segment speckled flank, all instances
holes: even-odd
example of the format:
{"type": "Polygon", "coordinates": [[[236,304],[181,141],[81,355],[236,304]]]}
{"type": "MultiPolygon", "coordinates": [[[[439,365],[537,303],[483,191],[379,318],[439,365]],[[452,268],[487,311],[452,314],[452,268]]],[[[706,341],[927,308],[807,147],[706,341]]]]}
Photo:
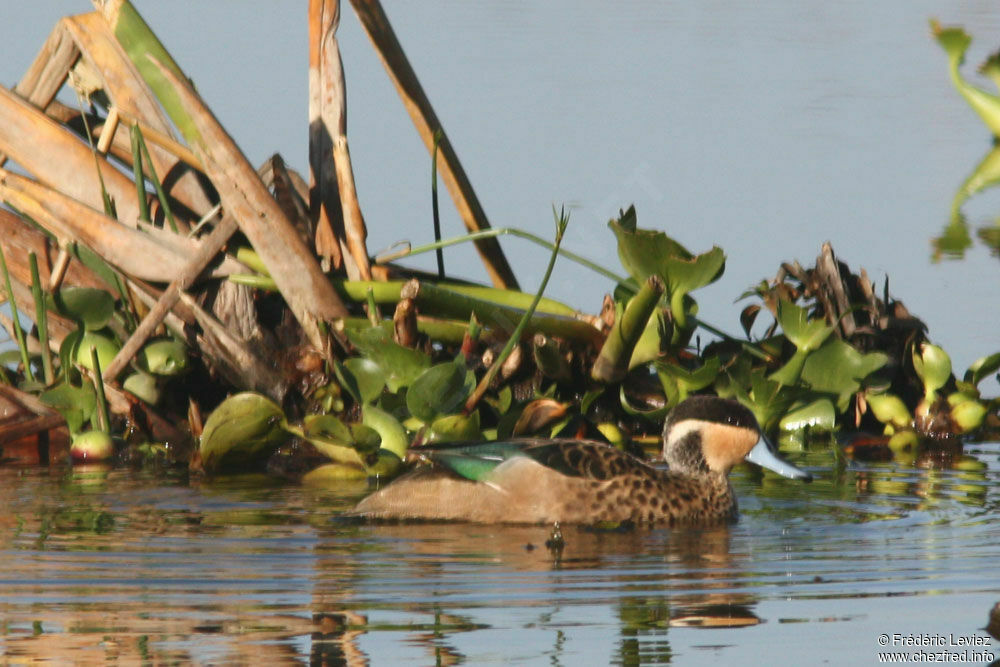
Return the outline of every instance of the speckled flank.
{"type": "Polygon", "coordinates": [[[356,509],[358,513],[375,518],[463,519],[483,522],[538,523],[546,522],[589,523],[630,521],[660,523],[701,523],[731,519],[737,515],[735,497],[724,475],[710,472],[694,477],[655,468],[632,456],[603,444],[582,441],[546,445],[552,450],[542,463],[527,457],[518,457],[499,465],[483,484],[457,478],[443,471],[421,468],[363,500],[356,509]]]}
{"type": "Polygon", "coordinates": [[[664,424],[664,457],[670,469],[656,468],[633,456],[600,442],[568,440],[538,440],[504,441],[505,459],[477,482],[462,478],[444,467],[423,465],[363,500],[356,508],[355,513],[373,518],[406,519],[461,520],[491,523],[581,523],[624,522],[672,524],[701,524],[733,520],[737,515],[736,497],[727,479],[730,469],[748,454],[761,436],[754,415],[736,402],[712,397],[694,397],[673,410],[664,424]]]}

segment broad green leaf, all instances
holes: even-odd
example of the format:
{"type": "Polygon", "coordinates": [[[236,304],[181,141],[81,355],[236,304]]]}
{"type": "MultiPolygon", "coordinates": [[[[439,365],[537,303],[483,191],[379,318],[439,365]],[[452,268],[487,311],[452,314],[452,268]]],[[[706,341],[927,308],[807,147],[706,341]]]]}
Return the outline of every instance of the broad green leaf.
{"type": "Polygon", "coordinates": [[[67,382],[63,382],[48,390],[41,393],[39,397],[43,402],[55,409],[63,416],[67,423],[68,430],[72,433],[78,433],[84,425],[94,417],[96,409],[96,395],[92,384],[86,383],[78,387],[67,382]]]}
{"type": "Polygon", "coordinates": [[[786,431],[796,431],[808,428],[831,432],[835,429],[836,419],[836,413],[833,405],[828,398],[819,398],[805,405],[792,409],[779,421],[779,427],[786,431]]]}
{"type": "Polygon", "coordinates": [[[903,401],[893,394],[883,393],[879,394],[866,395],[866,400],[871,412],[879,422],[897,428],[906,428],[913,425],[913,417],[903,401]]]}
{"type": "Polygon", "coordinates": [[[205,423],[200,443],[201,463],[207,471],[224,471],[261,466],[278,446],[287,440],[290,435],[284,430],[285,418],[282,408],[265,396],[252,392],[243,392],[225,399],[209,416],[205,423]]]}
{"type": "Polygon", "coordinates": [[[976,400],[965,400],[953,406],[950,412],[950,416],[958,427],[960,433],[967,433],[979,428],[984,421],[988,411],[986,406],[976,400]]]}
{"type": "Polygon", "coordinates": [[[82,323],[87,330],[98,330],[106,326],[114,314],[114,298],[105,290],[87,287],[63,287],[54,294],[48,297],[50,309],[69,319],[82,323]]]}
{"type": "Polygon", "coordinates": [[[686,327],[685,298],[688,292],[713,282],[721,275],[724,269],[725,257],[721,248],[714,247],[708,252],[695,256],[680,244],[660,231],[637,228],[634,207],[630,207],[618,220],[611,220],[608,224],[617,238],[620,261],[638,285],[644,282],[649,275],[656,274],[663,280],[674,317],[681,329],[686,327]]]}
{"type": "Polygon", "coordinates": [[[123,383],[123,388],[142,400],[151,405],[156,405],[159,401],[162,395],[157,378],[147,373],[141,371],[137,371],[127,377],[123,383]]]}
{"type": "Polygon", "coordinates": [[[722,249],[716,245],[710,250],[691,258],[671,257],[664,258],[664,265],[667,274],[663,277],[667,287],[667,292],[673,295],[679,292],[685,294],[714,282],[722,275],[725,265],[725,255],[722,249]]]}
{"type": "Polygon", "coordinates": [[[749,391],[744,389],[745,384],[734,382],[729,385],[734,398],[751,410],[762,428],[766,431],[773,428],[780,416],[785,414],[793,399],[792,392],[785,390],[781,384],[766,377],[764,369],[758,368],[750,371],[748,380],[749,391]]]}
{"type": "Polygon", "coordinates": [[[94,370],[91,352],[92,347],[96,349],[99,362],[102,370],[107,368],[120,349],[120,345],[108,336],[91,331],[85,331],[79,341],[76,351],[75,359],[77,364],[89,370],[94,370]]]}
{"type": "Polygon", "coordinates": [[[680,402],[692,393],[709,386],[715,381],[719,373],[720,361],[719,357],[710,357],[704,361],[703,365],[693,370],[689,370],[675,364],[660,361],[656,365],[657,373],[665,392],[669,394],[676,389],[680,402]]]}
{"type": "Polygon", "coordinates": [[[1000,370],[1000,352],[988,356],[980,358],[973,363],[966,372],[963,380],[977,386],[983,379],[1000,370]]]}
{"type": "Polygon", "coordinates": [[[156,375],[169,376],[176,376],[184,373],[188,367],[188,355],[187,346],[181,341],[172,338],[157,340],[147,343],[140,351],[138,356],[142,366],[149,372],[156,375]]]}
{"type": "Polygon", "coordinates": [[[479,411],[475,411],[468,416],[461,414],[448,415],[437,418],[431,423],[426,442],[449,442],[475,440],[481,439],[479,411]]]}
{"type": "Polygon", "coordinates": [[[303,420],[303,433],[306,438],[320,437],[330,441],[334,441],[345,446],[350,446],[353,441],[353,437],[350,428],[334,415],[327,414],[307,415],[303,420]]]}
{"type": "Polygon", "coordinates": [[[367,404],[373,402],[381,395],[385,385],[385,373],[379,365],[370,359],[362,357],[353,357],[344,361],[343,365],[350,371],[354,378],[361,402],[367,404]]]}
{"type": "Polygon", "coordinates": [[[377,430],[362,423],[355,423],[350,426],[352,440],[352,444],[357,451],[364,455],[372,454],[378,450],[381,444],[381,436],[377,430]]]}
{"type": "Polygon", "coordinates": [[[377,460],[371,465],[366,467],[367,476],[378,478],[391,478],[398,474],[403,468],[403,461],[393,452],[383,447],[378,452],[377,460]]]}
{"type": "Polygon", "coordinates": [[[494,409],[499,416],[506,414],[510,408],[513,400],[513,396],[512,391],[509,385],[504,385],[497,393],[496,397],[490,396],[484,396],[483,400],[494,409]]]}
{"type": "Polygon", "coordinates": [[[683,246],[660,231],[637,228],[635,208],[631,206],[618,220],[611,220],[608,224],[618,240],[618,253],[622,265],[639,285],[651,274],[657,274],[666,281],[663,260],[672,257],[689,259],[693,256],[683,246]]]}
{"type": "Polygon", "coordinates": [[[924,342],[919,345],[919,351],[915,345],[912,354],[912,360],[915,371],[923,383],[926,400],[932,400],[937,391],[946,384],[951,375],[952,365],[949,355],[939,346],[924,342]]]}
{"type": "Polygon", "coordinates": [[[307,486],[336,486],[348,481],[361,482],[367,483],[368,473],[362,465],[335,462],[319,466],[304,475],[301,482],[307,486]]]}
{"type": "Polygon", "coordinates": [[[778,304],[778,320],[783,332],[788,340],[794,344],[799,351],[808,352],[818,349],[826,339],[833,332],[833,327],[827,325],[823,319],[810,319],[807,310],[785,300],[780,300],[778,304]]]}
{"type": "Polygon", "coordinates": [[[438,416],[452,413],[460,405],[464,402],[474,388],[474,377],[469,381],[469,374],[463,362],[452,361],[439,364],[429,368],[413,381],[407,391],[406,402],[410,414],[429,424],[438,416]]]}
{"type": "Polygon", "coordinates": [[[346,330],[349,340],[358,348],[362,355],[379,365],[385,375],[386,384],[391,392],[395,392],[404,387],[408,387],[414,380],[430,366],[430,357],[423,352],[401,346],[393,341],[391,335],[386,327],[366,327],[359,330],[350,328],[346,330]]]}
{"type": "Polygon", "coordinates": [[[362,414],[362,423],[376,430],[381,438],[381,448],[390,451],[400,459],[405,458],[409,443],[405,430],[396,418],[386,411],[372,405],[365,405],[362,414]]]}
{"type": "Polygon", "coordinates": [[[831,339],[806,360],[801,377],[802,382],[815,391],[838,395],[837,408],[841,411],[845,410],[851,394],[859,390],[866,377],[883,367],[888,362],[888,356],[881,352],[860,353],[855,348],[839,339],[831,339]]]}

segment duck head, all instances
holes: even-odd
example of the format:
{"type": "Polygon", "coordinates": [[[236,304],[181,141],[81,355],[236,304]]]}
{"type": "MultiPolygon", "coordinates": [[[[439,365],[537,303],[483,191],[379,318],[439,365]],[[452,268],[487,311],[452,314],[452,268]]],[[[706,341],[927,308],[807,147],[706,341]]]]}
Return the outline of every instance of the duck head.
{"type": "Polygon", "coordinates": [[[775,448],[763,435],[756,419],[750,410],[736,401],[712,396],[698,396],[688,398],[673,409],[665,421],[663,435],[663,455],[671,470],[690,475],[720,474],[724,476],[739,462],[746,460],[771,470],[783,476],[804,481],[811,481],[812,475],[777,457],[775,448]]]}

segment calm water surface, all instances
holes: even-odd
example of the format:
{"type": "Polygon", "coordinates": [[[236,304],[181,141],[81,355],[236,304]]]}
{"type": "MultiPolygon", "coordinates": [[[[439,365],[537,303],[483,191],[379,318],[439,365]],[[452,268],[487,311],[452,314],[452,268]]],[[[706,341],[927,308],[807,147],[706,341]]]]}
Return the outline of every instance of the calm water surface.
{"type": "MultiPolygon", "coordinates": [[[[567,527],[561,555],[545,547],[550,527],[356,524],[341,517],[356,497],[249,478],[217,481],[156,478],[128,471],[0,470],[0,498],[6,510],[0,529],[0,655],[11,662],[39,658],[72,661],[193,661],[202,664],[325,661],[329,664],[446,664],[514,661],[532,664],[715,664],[751,658],[749,664],[876,664],[881,633],[989,638],[981,629],[1000,592],[994,569],[1000,557],[1000,522],[997,518],[1000,443],[968,444],[962,457],[939,469],[888,463],[823,464],[831,455],[826,445],[798,456],[819,478],[804,486],[745,468],[733,472],[743,513],[736,525],[707,529],[641,529],[625,532],[590,532],[567,527]]],[[[996,645],[980,648],[1000,658],[996,645]]]]}

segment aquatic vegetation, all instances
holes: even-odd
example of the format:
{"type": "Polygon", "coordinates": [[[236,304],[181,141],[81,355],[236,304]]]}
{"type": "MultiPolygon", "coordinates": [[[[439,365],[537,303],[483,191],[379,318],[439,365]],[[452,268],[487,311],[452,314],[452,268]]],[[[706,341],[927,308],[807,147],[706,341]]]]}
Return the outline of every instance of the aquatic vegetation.
{"type": "MultiPolygon", "coordinates": [[[[961,258],[972,243],[969,227],[961,209],[965,202],[975,195],[1000,183],[1000,148],[992,146],[959,187],[953,198],[949,220],[941,235],[933,240],[934,258],[961,258]]],[[[951,80],[956,88],[992,132],[995,140],[1000,134],[1000,97],[976,87],[963,78],[959,70],[972,39],[961,27],[943,27],[936,19],[930,21],[932,33],[947,55],[951,80]]],[[[1000,222],[996,221],[991,225],[981,226],[977,231],[977,236],[995,255],[1000,254],[1000,222]]],[[[979,67],[979,73],[987,77],[1000,88],[1000,51],[989,56],[979,67]]]]}
{"type": "MultiPolygon", "coordinates": [[[[604,438],[623,450],[639,453],[671,408],[693,394],[713,393],[743,402],[766,430],[817,434],[849,428],[876,429],[898,439],[953,437],[995,426],[997,402],[979,395],[979,381],[997,374],[1000,356],[986,356],[958,380],[920,321],[884,288],[880,299],[863,269],[857,276],[824,245],[813,269],[792,262],[742,295],[753,301],[739,312],[740,338],[699,317],[697,290],[724,277],[726,254],[720,246],[693,253],[662,230],[641,227],[633,206],[607,223],[622,267],[603,267],[567,249],[573,238],[566,213],[554,210],[555,230],[551,241],[524,230],[490,228],[449,142],[376,4],[356,8],[399,87],[430,153],[433,175],[440,171],[471,233],[415,247],[405,240],[391,256],[370,257],[347,152],[339,55],[319,57],[319,36],[333,37],[339,18],[312,14],[315,62],[311,188],[277,156],[255,171],[154,34],[128,2],[60,22],[53,37],[72,41],[78,52],[43,58],[32,71],[72,71],[85,107],[75,112],[54,102],[58,84],[29,79],[15,92],[0,87],[0,150],[21,169],[0,169],[0,245],[5,295],[13,307],[36,314],[34,331],[23,330],[17,315],[8,327],[19,348],[3,358],[5,379],[60,411],[73,436],[99,431],[109,437],[118,459],[138,464],[165,459],[215,475],[250,468],[329,485],[394,475],[423,444],[527,436],[604,438]],[[407,256],[475,242],[494,286],[467,284],[439,272],[429,276],[400,264],[407,256]],[[545,284],[569,260],[610,281],[610,294],[591,294],[596,315],[545,297],[545,284]],[[542,245],[552,253],[544,278],[534,289],[520,290],[496,240],[503,235],[542,245]],[[98,53],[86,37],[94,34],[117,47],[98,53]]],[[[960,34],[945,38],[955,73],[964,51],[960,34]]],[[[966,91],[982,108],[989,109],[988,98],[966,91]]]]}

